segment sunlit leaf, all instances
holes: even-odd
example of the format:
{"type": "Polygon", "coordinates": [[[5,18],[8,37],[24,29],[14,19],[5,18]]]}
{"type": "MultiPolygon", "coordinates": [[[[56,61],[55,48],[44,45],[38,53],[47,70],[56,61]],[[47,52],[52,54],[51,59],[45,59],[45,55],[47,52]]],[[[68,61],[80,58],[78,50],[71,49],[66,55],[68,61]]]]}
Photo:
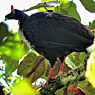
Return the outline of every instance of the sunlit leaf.
{"type": "MultiPolygon", "coordinates": [[[[75,18],[78,20],[81,21],[80,17],[76,9],[76,5],[72,1],[68,1],[68,0],[60,0],[60,6],[59,7],[56,7],[54,8],[54,7],[46,7],[48,10],[53,10],[54,12],[62,13],[66,15],[68,15],[75,18]]],[[[45,8],[40,8],[38,9],[38,12],[41,12],[41,11],[46,11],[46,9],[45,8]]],[[[49,0],[41,0],[43,2],[49,1],[49,0]]],[[[50,0],[51,1],[51,0],[50,0]]],[[[54,1],[55,1],[55,0],[54,1]]]]}
{"type": "MultiPolygon", "coordinates": [[[[39,8],[37,12],[40,12],[45,11],[47,10],[43,7],[41,8],[39,8]]],[[[47,7],[48,10],[54,10],[54,7],[47,7]]]]}
{"type": "Polygon", "coordinates": [[[58,7],[55,9],[55,13],[57,10],[58,13],[62,13],[66,15],[68,15],[75,18],[76,19],[80,21],[81,21],[80,17],[76,9],[76,7],[75,3],[71,2],[73,1],[64,0],[60,0],[60,7],[58,7]]]}
{"type": "MultiPolygon", "coordinates": [[[[38,9],[38,12],[41,12],[41,11],[54,10],[55,9],[55,7],[46,7],[46,9],[45,9],[45,7],[43,7],[38,9]],[[48,9],[46,10],[46,9],[48,9]]],[[[47,2],[47,1],[56,1],[56,0],[41,0],[41,2],[47,2]]],[[[50,4],[49,5],[51,6],[50,4]]]]}
{"type": "Polygon", "coordinates": [[[55,0],[41,0],[41,2],[53,1],[57,1],[55,0]]]}
{"type": "Polygon", "coordinates": [[[90,55],[89,60],[88,58],[87,65],[86,76],[91,84],[92,84],[93,87],[95,87],[95,39],[94,41],[93,50],[90,55]]]}
{"type": "Polygon", "coordinates": [[[75,65],[69,57],[66,57],[65,61],[68,66],[73,69],[77,68],[76,67],[75,65]]]}
{"type": "Polygon", "coordinates": [[[25,43],[22,43],[22,41],[19,36],[17,32],[16,33],[12,34],[14,35],[8,36],[8,39],[7,37],[3,45],[3,46],[0,47],[0,54],[3,55],[3,54],[7,56],[10,56],[11,60],[12,59],[18,60],[27,53],[29,49],[25,43]]]}
{"type": "Polygon", "coordinates": [[[35,9],[41,9],[37,11],[41,12],[39,11],[45,11],[40,8],[46,9],[45,10],[46,12],[47,9],[50,10],[50,8],[55,9],[52,7],[56,7],[60,5],[58,1],[54,0],[50,1],[52,0],[42,0],[42,2],[37,4],[37,5],[31,7],[27,9],[22,10],[25,12],[35,9]],[[47,1],[49,2],[46,2],[47,1]]]}
{"type": "Polygon", "coordinates": [[[1,73],[0,75],[0,79],[2,77],[1,73]]]}
{"type": "Polygon", "coordinates": [[[20,59],[28,52],[29,48],[28,47],[24,42],[22,44],[22,41],[19,36],[17,32],[16,33],[12,33],[12,31],[10,31],[9,33],[8,28],[4,23],[1,23],[0,26],[1,28],[0,33],[2,33],[0,36],[2,36],[1,39],[2,42],[0,43],[2,43],[0,47],[0,53],[1,57],[5,64],[5,68],[6,74],[10,74],[15,70],[17,69],[19,60],[20,59]],[[3,37],[6,37],[4,40],[3,37]]]}
{"type": "Polygon", "coordinates": [[[39,95],[39,93],[38,89],[34,88],[29,82],[27,79],[24,79],[15,84],[12,90],[13,94],[16,95],[39,95]]]}
{"type": "Polygon", "coordinates": [[[80,52],[74,52],[72,53],[66,57],[66,61],[65,61],[68,66],[69,64],[69,68],[70,66],[73,70],[74,69],[79,66],[80,66],[85,63],[85,58],[88,56],[83,52],[78,53],[80,52]]]}
{"type": "Polygon", "coordinates": [[[88,55],[86,53],[82,52],[80,52],[79,55],[80,64],[86,63],[85,62],[85,60],[88,55]]]}

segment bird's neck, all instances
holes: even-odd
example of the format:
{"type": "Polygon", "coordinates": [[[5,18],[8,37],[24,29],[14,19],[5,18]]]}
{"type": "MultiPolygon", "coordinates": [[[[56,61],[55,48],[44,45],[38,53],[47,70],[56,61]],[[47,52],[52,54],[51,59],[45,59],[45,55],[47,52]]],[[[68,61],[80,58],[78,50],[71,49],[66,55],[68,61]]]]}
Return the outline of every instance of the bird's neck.
{"type": "Polygon", "coordinates": [[[19,22],[21,22],[25,21],[26,18],[28,18],[28,15],[24,13],[22,13],[20,19],[19,17],[19,22]]]}
{"type": "Polygon", "coordinates": [[[28,14],[22,13],[19,18],[18,24],[19,24],[21,30],[22,30],[22,26],[24,22],[29,16],[27,15],[28,14]]]}

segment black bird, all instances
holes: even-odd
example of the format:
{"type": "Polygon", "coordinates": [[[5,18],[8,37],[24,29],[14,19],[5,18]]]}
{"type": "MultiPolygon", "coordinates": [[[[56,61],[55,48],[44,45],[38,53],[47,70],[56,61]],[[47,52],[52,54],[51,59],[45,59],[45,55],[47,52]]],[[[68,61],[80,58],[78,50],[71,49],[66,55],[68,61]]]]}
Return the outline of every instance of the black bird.
{"type": "MultiPolygon", "coordinates": [[[[53,11],[40,12],[33,14],[30,16],[29,16],[22,11],[15,9],[11,5],[11,13],[5,16],[8,19],[12,19],[19,20],[19,34],[22,39],[23,40],[27,43],[30,48],[34,47],[34,49],[39,53],[44,55],[50,62],[52,67],[54,65],[57,57],[63,62],[64,58],[65,57],[69,54],[73,52],[86,52],[86,48],[93,44],[94,37],[93,33],[89,30],[82,24],[77,20],[73,18],[63,14],[52,12],[53,11]]],[[[53,73],[53,69],[51,69],[49,76],[50,78],[52,71],[53,73]]]]}

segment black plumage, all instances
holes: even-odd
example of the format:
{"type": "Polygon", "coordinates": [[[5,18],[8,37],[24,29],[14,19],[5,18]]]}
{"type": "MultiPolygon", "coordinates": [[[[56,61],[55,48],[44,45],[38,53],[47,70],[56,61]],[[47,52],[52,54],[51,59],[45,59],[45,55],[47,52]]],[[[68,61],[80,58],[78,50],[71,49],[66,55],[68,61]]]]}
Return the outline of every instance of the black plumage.
{"type": "Polygon", "coordinates": [[[77,20],[73,18],[63,14],[57,13],[50,11],[36,13],[29,16],[23,12],[19,10],[16,9],[9,14],[5,16],[6,18],[10,19],[14,19],[19,20],[20,31],[19,32],[20,37],[32,48],[33,46],[35,47],[34,49],[39,53],[44,55],[50,62],[52,66],[53,66],[58,56],[62,63],[64,57],[71,53],[75,51],[76,52],[86,52],[86,48],[92,45],[94,39],[94,35],[82,24],[77,20]],[[27,43],[28,42],[30,43],[27,43]]]}

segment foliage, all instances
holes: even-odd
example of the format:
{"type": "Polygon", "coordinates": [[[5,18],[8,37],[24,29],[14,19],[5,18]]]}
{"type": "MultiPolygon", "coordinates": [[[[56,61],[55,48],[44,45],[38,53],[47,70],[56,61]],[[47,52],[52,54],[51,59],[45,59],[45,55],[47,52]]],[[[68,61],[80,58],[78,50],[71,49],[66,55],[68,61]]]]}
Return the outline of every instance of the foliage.
{"type": "Polygon", "coordinates": [[[95,2],[92,0],[80,0],[83,5],[85,8],[86,9],[91,12],[95,13],[95,2]]]}
{"type": "MultiPolygon", "coordinates": [[[[14,95],[27,95],[24,93],[28,93],[28,95],[37,95],[39,94],[38,90],[39,86],[35,85],[35,86],[29,84],[37,80],[38,78],[42,78],[47,79],[48,74],[50,69],[50,65],[48,61],[43,56],[39,55],[36,51],[32,50],[29,50],[28,46],[21,40],[18,34],[18,32],[13,33],[12,29],[11,31],[8,30],[8,26],[5,23],[1,22],[0,25],[0,60],[2,61],[2,65],[0,62],[0,72],[3,72],[0,74],[0,78],[1,78],[5,81],[9,88],[6,88],[3,84],[3,82],[0,82],[0,89],[1,93],[5,93],[5,95],[9,94],[14,93],[14,95]],[[14,70],[16,73],[16,70],[18,75],[13,75],[14,70]],[[3,91],[2,89],[4,89],[4,92],[3,91]],[[6,71],[4,72],[2,71],[6,71]],[[13,89],[12,87],[13,85],[13,89]]],[[[67,57],[65,61],[64,68],[64,72],[69,72],[67,71],[73,70],[78,67],[84,64],[85,64],[86,61],[89,56],[89,58],[87,63],[87,67],[86,76],[94,88],[95,86],[95,82],[94,84],[95,78],[95,68],[94,70],[95,64],[95,50],[93,49],[90,56],[82,52],[80,53],[76,53],[74,52],[68,56],[67,57]]],[[[46,6],[51,2],[46,3],[42,3],[43,2],[52,1],[50,0],[41,0],[41,3],[36,5],[36,6],[30,8],[25,11],[28,11],[39,7],[38,12],[42,11],[46,11],[46,9],[51,10],[52,10],[55,12],[62,13],[66,15],[68,15],[75,18],[80,21],[81,21],[81,19],[76,9],[76,5],[74,2],[66,0],[59,0],[60,6],[52,7],[47,7],[50,5],[46,6]],[[43,7],[43,4],[47,4],[45,5],[43,7]],[[38,6],[41,5],[42,4],[42,6],[38,6]]],[[[80,1],[87,10],[91,12],[95,12],[95,2],[92,0],[80,0],[80,1]]],[[[79,84],[73,84],[73,86],[78,88],[78,86],[82,87],[86,92],[92,95],[93,95],[94,91],[95,90],[90,87],[91,86],[90,84],[88,88],[87,86],[88,84],[87,82],[83,84],[83,82],[79,82],[79,84]]],[[[54,72],[52,76],[57,76],[58,73],[60,68],[60,60],[58,59],[56,63],[54,72]]],[[[94,34],[95,32],[95,20],[91,23],[90,21],[88,27],[94,34]]],[[[56,95],[59,95],[64,92],[63,91],[62,89],[57,92],[58,94],[56,95]]],[[[70,91],[69,90],[69,95],[72,95],[70,91]]],[[[53,1],[57,1],[58,2],[57,0],[53,0],[53,1]]],[[[94,47],[95,49],[95,44],[94,47]]]]}
{"type": "Polygon", "coordinates": [[[65,0],[60,0],[60,7],[57,7],[56,11],[57,9],[57,12],[62,13],[66,15],[68,15],[75,18],[76,19],[80,21],[81,21],[80,17],[76,9],[76,5],[71,1],[65,0]]]}
{"type": "Polygon", "coordinates": [[[14,94],[15,95],[28,95],[26,94],[31,95],[39,95],[39,91],[31,85],[29,83],[27,80],[28,79],[22,79],[24,80],[20,80],[19,83],[15,84],[14,85],[14,89],[13,87],[12,91],[14,94]]]}
{"type": "Polygon", "coordinates": [[[94,69],[95,65],[95,41],[94,39],[93,51],[91,53],[87,63],[87,67],[86,76],[91,84],[92,84],[92,85],[95,89],[95,67],[94,69]]]}

